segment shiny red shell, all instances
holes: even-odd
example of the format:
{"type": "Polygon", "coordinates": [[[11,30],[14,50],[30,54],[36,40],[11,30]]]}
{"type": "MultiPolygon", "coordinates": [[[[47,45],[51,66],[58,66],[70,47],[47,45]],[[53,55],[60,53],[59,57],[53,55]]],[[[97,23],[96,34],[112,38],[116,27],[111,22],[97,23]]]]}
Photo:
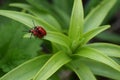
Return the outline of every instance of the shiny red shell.
{"type": "Polygon", "coordinates": [[[29,30],[30,34],[31,32],[35,37],[42,38],[47,34],[45,30],[45,29],[40,26],[35,26],[34,29],[29,30]]]}

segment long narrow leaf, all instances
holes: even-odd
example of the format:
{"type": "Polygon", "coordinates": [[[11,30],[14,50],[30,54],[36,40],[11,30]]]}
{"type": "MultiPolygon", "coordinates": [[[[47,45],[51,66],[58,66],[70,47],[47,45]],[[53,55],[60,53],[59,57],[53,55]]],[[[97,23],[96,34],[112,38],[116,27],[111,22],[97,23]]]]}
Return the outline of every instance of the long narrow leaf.
{"type": "Polygon", "coordinates": [[[99,26],[100,26],[100,25],[110,10],[113,6],[115,4],[116,0],[103,0],[100,5],[99,5],[90,12],[85,19],[84,28],[84,32],[90,31],[91,30],[99,26]]]}
{"type": "Polygon", "coordinates": [[[47,36],[43,38],[52,42],[54,42],[61,45],[65,46],[69,51],[70,49],[69,48],[71,44],[70,39],[66,36],[63,34],[56,32],[48,32],[47,36]]]}
{"type": "Polygon", "coordinates": [[[100,62],[109,66],[119,71],[120,71],[120,67],[119,64],[118,64],[113,60],[106,55],[99,51],[93,48],[85,47],[81,48],[80,48],[75,55],[87,58],[100,62]]]}
{"type": "Polygon", "coordinates": [[[81,62],[77,60],[75,61],[73,61],[67,64],[68,68],[69,67],[76,73],[80,80],[96,80],[95,76],[93,74],[89,68],[84,64],[81,62]],[[87,75],[87,76],[86,77],[86,75],[87,75]]]}
{"type": "Polygon", "coordinates": [[[118,71],[104,64],[100,63],[97,62],[97,61],[89,59],[84,58],[84,59],[79,60],[84,63],[90,68],[92,72],[96,75],[107,77],[115,80],[119,80],[120,78],[120,71],[118,71]]]}
{"type": "MultiPolygon", "coordinates": [[[[56,43],[65,47],[70,51],[70,47],[71,43],[69,38],[65,35],[61,33],[57,32],[47,31],[47,35],[42,39],[50,40],[49,41],[56,43]]],[[[29,33],[23,36],[27,38],[28,37],[29,39],[30,35],[29,33]]]]}
{"type": "Polygon", "coordinates": [[[110,42],[114,43],[112,42],[119,44],[120,44],[120,35],[109,31],[104,31],[106,32],[103,32],[96,36],[96,38],[101,39],[99,40],[104,40],[110,42]],[[111,38],[111,36],[112,36],[112,37],[111,38]]]}
{"type": "Polygon", "coordinates": [[[29,4],[41,11],[48,12],[50,12],[51,8],[51,5],[46,1],[48,0],[35,0],[37,1],[31,0],[26,0],[29,4]]]}
{"type": "Polygon", "coordinates": [[[85,6],[85,11],[84,9],[85,13],[85,16],[89,13],[91,9],[98,5],[101,1],[99,0],[90,0],[92,1],[88,1],[88,2],[85,6]]]}
{"type": "Polygon", "coordinates": [[[84,34],[82,38],[84,38],[82,44],[85,44],[91,39],[97,35],[101,32],[109,28],[111,26],[108,25],[104,25],[106,26],[102,26],[94,29],[84,34]]]}
{"type": "Polygon", "coordinates": [[[68,55],[64,53],[61,51],[57,53],[51,57],[39,71],[35,76],[33,79],[34,80],[46,80],[53,74],[61,67],[65,64],[69,62],[71,60],[68,55]]]}
{"type": "Polygon", "coordinates": [[[28,0],[26,1],[32,5],[32,6],[41,11],[48,12],[49,13],[57,19],[62,26],[64,29],[64,27],[68,27],[69,19],[68,15],[60,8],[58,8],[58,7],[54,5],[54,1],[53,4],[49,4],[47,0],[35,0],[37,1],[32,0],[28,0]]]}
{"type": "Polygon", "coordinates": [[[68,32],[70,39],[71,37],[72,42],[74,40],[80,40],[78,39],[82,36],[79,35],[82,35],[83,25],[83,17],[84,19],[83,11],[82,0],[74,0],[74,5],[72,10],[71,21],[70,21],[69,34],[68,32]]]}
{"type": "Polygon", "coordinates": [[[112,44],[104,43],[94,43],[92,44],[88,44],[87,46],[94,48],[109,56],[113,57],[117,57],[120,58],[120,46],[112,44]]]}
{"type": "Polygon", "coordinates": [[[60,31],[58,29],[48,24],[44,21],[40,19],[29,14],[24,13],[20,12],[13,11],[5,10],[0,10],[0,15],[5,16],[9,18],[13,19],[26,25],[31,28],[34,27],[32,21],[33,19],[37,25],[43,26],[46,30],[51,31],[51,30],[54,31],[60,31]]]}
{"type": "Polygon", "coordinates": [[[19,3],[14,3],[10,4],[10,6],[16,7],[24,9],[28,11],[34,15],[41,18],[42,19],[53,26],[56,27],[61,30],[61,26],[60,25],[54,17],[47,13],[45,13],[41,11],[40,11],[33,7],[27,4],[19,3]]]}
{"type": "Polygon", "coordinates": [[[3,77],[0,78],[0,80],[29,80],[33,78],[31,77],[35,77],[34,76],[45,63],[49,58],[51,56],[47,56],[43,55],[45,56],[40,56],[26,62],[17,67],[3,76],[3,77]]]}

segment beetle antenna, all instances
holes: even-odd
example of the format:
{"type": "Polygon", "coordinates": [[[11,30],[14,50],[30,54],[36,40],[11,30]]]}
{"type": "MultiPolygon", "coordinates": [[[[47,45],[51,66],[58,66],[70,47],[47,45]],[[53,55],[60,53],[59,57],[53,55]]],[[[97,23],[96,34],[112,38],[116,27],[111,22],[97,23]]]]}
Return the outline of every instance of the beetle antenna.
{"type": "Polygon", "coordinates": [[[35,24],[33,20],[32,21],[35,28],[35,24]]]}

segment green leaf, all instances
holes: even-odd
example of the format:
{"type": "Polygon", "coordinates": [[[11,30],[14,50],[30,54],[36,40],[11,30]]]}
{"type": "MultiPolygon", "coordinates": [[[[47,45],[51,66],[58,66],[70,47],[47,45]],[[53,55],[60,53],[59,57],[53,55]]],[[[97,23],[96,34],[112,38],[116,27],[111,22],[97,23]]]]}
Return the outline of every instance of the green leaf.
{"type": "Polygon", "coordinates": [[[0,80],[29,80],[33,78],[34,76],[38,71],[45,63],[49,58],[51,56],[47,56],[43,55],[44,56],[40,56],[30,60],[22,64],[11,71],[7,73],[7,74],[0,78],[0,80]]]}
{"type": "Polygon", "coordinates": [[[72,61],[66,65],[70,68],[76,73],[80,80],[96,80],[95,76],[93,74],[89,68],[83,63],[77,60],[73,61],[72,61]],[[87,75],[87,76],[86,77],[86,75],[87,75]]]}
{"type": "Polygon", "coordinates": [[[69,15],[70,15],[73,3],[74,0],[59,0],[61,1],[57,0],[53,0],[54,6],[59,8],[60,9],[61,9],[66,13],[69,15]]]}
{"type": "Polygon", "coordinates": [[[120,8],[119,3],[120,5],[120,0],[116,0],[116,1],[115,5],[114,5],[105,19],[102,24],[105,24],[110,22],[110,21],[116,13],[120,8]]]}
{"type": "Polygon", "coordinates": [[[85,11],[84,9],[85,13],[85,16],[96,6],[102,1],[98,0],[90,0],[92,1],[88,1],[88,2],[85,6],[85,11]]]}
{"type": "Polygon", "coordinates": [[[92,9],[92,10],[87,16],[85,19],[84,28],[84,32],[87,32],[99,26],[100,26],[100,25],[110,10],[113,6],[115,4],[116,0],[104,0],[100,3],[102,4],[99,4],[96,8],[92,9]]]}
{"type": "Polygon", "coordinates": [[[9,18],[13,19],[26,25],[31,28],[35,26],[33,25],[32,20],[36,21],[35,22],[35,24],[39,25],[45,28],[46,30],[51,31],[60,31],[58,29],[48,24],[44,21],[41,19],[36,17],[29,14],[28,14],[21,12],[12,11],[6,10],[0,10],[0,15],[5,16],[9,18]]]}
{"type": "MultiPolygon", "coordinates": [[[[67,50],[71,51],[70,50],[70,47],[71,43],[69,38],[65,35],[61,33],[57,32],[48,31],[46,37],[45,35],[43,39],[45,39],[58,44],[63,46],[67,48],[67,50]]],[[[30,37],[30,36],[29,32],[28,34],[24,35],[24,37],[30,37]]]]}
{"type": "Polygon", "coordinates": [[[47,0],[35,0],[37,1],[31,0],[25,0],[34,7],[38,9],[40,11],[49,12],[51,8],[51,6],[48,2],[47,0]]]}
{"type": "Polygon", "coordinates": [[[58,52],[49,59],[39,71],[35,76],[33,79],[34,80],[46,80],[53,74],[61,67],[65,64],[69,62],[70,60],[71,62],[71,60],[68,55],[61,51],[59,52],[58,52]]]}
{"type": "Polygon", "coordinates": [[[107,77],[115,80],[119,80],[120,78],[120,71],[118,71],[104,64],[100,63],[97,62],[97,61],[89,59],[83,58],[81,59],[80,60],[80,61],[87,65],[95,75],[97,75],[107,77]]]}
{"type": "Polygon", "coordinates": [[[104,32],[103,32],[96,36],[96,38],[110,42],[111,42],[114,43],[112,42],[119,44],[120,42],[120,35],[118,34],[106,31],[104,32]]]}
{"type": "Polygon", "coordinates": [[[90,31],[84,34],[82,38],[84,38],[82,42],[80,43],[85,44],[91,39],[101,32],[109,28],[111,26],[107,25],[104,25],[106,26],[101,26],[90,31]]]}
{"type": "Polygon", "coordinates": [[[37,1],[31,0],[27,0],[28,4],[29,3],[34,7],[40,11],[43,11],[50,14],[56,18],[63,28],[66,28],[64,27],[68,26],[69,21],[69,17],[62,9],[55,6],[54,3],[51,4],[47,2],[49,1],[45,0],[35,0],[37,1]]]}
{"type": "Polygon", "coordinates": [[[3,17],[0,16],[0,69],[1,69],[5,72],[7,72],[19,65],[25,61],[34,57],[38,55],[37,51],[42,49],[41,48],[39,45],[41,45],[42,41],[41,40],[33,39],[24,39],[22,38],[24,34],[25,33],[21,31],[25,30],[25,26],[19,23],[7,18],[3,17]]]}
{"type": "Polygon", "coordinates": [[[34,15],[41,18],[42,19],[51,25],[58,28],[60,30],[61,30],[61,26],[60,25],[54,17],[47,13],[45,13],[41,11],[40,11],[33,7],[27,4],[19,3],[13,3],[9,5],[11,6],[21,8],[22,8],[28,11],[34,15]]]}
{"type": "Polygon", "coordinates": [[[64,46],[65,47],[70,51],[70,47],[71,43],[69,38],[65,35],[61,33],[55,32],[48,32],[48,34],[43,38],[50,41],[64,46]]]}
{"type": "Polygon", "coordinates": [[[82,0],[74,0],[74,5],[72,11],[71,19],[70,23],[69,32],[68,34],[72,41],[77,40],[77,42],[80,38],[82,34],[83,28],[83,18],[84,16],[83,11],[82,0]]]}
{"type": "Polygon", "coordinates": [[[92,44],[88,44],[87,46],[94,48],[107,55],[112,57],[116,57],[120,58],[120,46],[112,44],[108,43],[110,44],[106,43],[94,43],[92,44]]]}
{"type": "Polygon", "coordinates": [[[75,55],[78,56],[88,58],[99,62],[107,65],[119,71],[120,71],[120,67],[119,64],[118,64],[113,60],[109,57],[101,52],[93,48],[86,47],[82,47],[84,48],[81,48],[77,51],[75,55]]]}

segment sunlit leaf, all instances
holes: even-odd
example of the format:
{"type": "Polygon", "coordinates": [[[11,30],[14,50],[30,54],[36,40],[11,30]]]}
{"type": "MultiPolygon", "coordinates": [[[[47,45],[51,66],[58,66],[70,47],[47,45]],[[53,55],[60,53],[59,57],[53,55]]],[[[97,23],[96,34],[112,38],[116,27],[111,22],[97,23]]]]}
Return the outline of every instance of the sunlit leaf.
{"type": "Polygon", "coordinates": [[[76,73],[80,80],[96,80],[95,76],[93,74],[89,68],[83,63],[78,60],[74,60],[76,61],[72,61],[66,65],[69,67],[76,73]],[[87,75],[87,76],[86,77],[86,75],[87,75]]]}
{"type": "MultiPolygon", "coordinates": [[[[66,47],[66,50],[67,48],[70,52],[70,47],[71,43],[69,38],[63,34],[58,32],[54,32],[48,31],[46,37],[45,35],[43,39],[49,40],[50,41],[61,45],[65,47],[66,47]]],[[[27,38],[28,37],[29,39],[30,35],[29,33],[23,36],[27,38]]]]}
{"type": "Polygon", "coordinates": [[[101,52],[93,48],[88,47],[85,47],[81,48],[77,51],[75,55],[78,56],[88,58],[99,62],[107,65],[119,71],[120,71],[120,67],[119,64],[118,64],[113,60],[109,57],[101,52]]]}
{"type": "Polygon", "coordinates": [[[87,46],[94,48],[109,56],[113,57],[117,57],[120,58],[120,46],[114,44],[106,43],[94,43],[92,44],[88,44],[87,46]]]}
{"type": "Polygon", "coordinates": [[[26,25],[31,28],[34,27],[33,22],[32,24],[32,20],[34,20],[35,24],[39,25],[43,27],[47,30],[50,31],[48,30],[53,31],[60,31],[58,29],[48,24],[44,21],[39,18],[36,17],[29,14],[28,14],[21,12],[14,11],[4,10],[0,10],[0,15],[5,16],[9,18],[13,19],[26,25]]]}
{"type": "Polygon", "coordinates": [[[56,27],[61,30],[61,26],[60,25],[54,17],[47,13],[45,13],[41,11],[40,11],[33,7],[27,4],[19,3],[13,3],[9,5],[15,7],[16,7],[24,9],[28,11],[34,15],[42,19],[54,27],[56,27]]]}
{"type": "Polygon", "coordinates": [[[30,60],[22,64],[11,71],[7,73],[7,74],[0,78],[0,80],[29,80],[33,78],[34,76],[38,71],[45,63],[49,58],[51,56],[47,56],[43,55],[44,56],[40,56],[30,60]]]}
{"type": "Polygon", "coordinates": [[[84,32],[87,32],[99,26],[100,26],[100,25],[110,10],[113,6],[115,4],[116,0],[103,0],[96,8],[92,9],[92,10],[87,16],[85,19],[84,28],[84,32]]]}
{"type": "Polygon", "coordinates": [[[71,19],[70,23],[69,32],[68,34],[72,41],[77,40],[79,40],[82,34],[83,28],[83,17],[84,19],[83,11],[82,0],[74,0],[74,3],[72,11],[71,19]]]}
{"type": "Polygon", "coordinates": [[[66,54],[64,52],[60,51],[61,52],[58,52],[49,59],[43,66],[39,71],[34,77],[33,80],[46,80],[53,74],[61,67],[65,64],[69,62],[70,61],[71,61],[70,57],[66,54]]]}
{"type": "Polygon", "coordinates": [[[97,62],[97,61],[89,59],[83,58],[85,59],[80,59],[80,61],[84,63],[90,68],[92,72],[96,75],[107,77],[115,80],[119,80],[120,78],[120,71],[118,71],[104,64],[100,63],[97,62]]]}
{"type": "Polygon", "coordinates": [[[109,28],[111,26],[108,25],[104,25],[106,26],[101,26],[90,31],[84,34],[82,38],[84,38],[82,42],[81,43],[81,44],[85,44],[91,39],[97,35],[101,32],[109,28]]]}

